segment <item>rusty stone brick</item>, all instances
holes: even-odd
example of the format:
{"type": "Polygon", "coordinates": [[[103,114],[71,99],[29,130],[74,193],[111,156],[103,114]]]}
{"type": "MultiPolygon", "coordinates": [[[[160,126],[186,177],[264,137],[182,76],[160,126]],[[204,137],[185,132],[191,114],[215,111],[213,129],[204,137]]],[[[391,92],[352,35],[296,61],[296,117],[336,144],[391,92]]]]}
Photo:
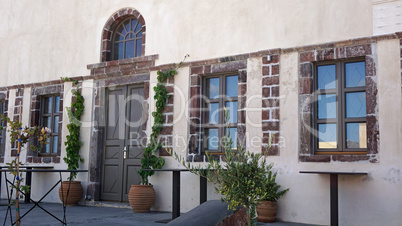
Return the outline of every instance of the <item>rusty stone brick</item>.
{"type": "Polygon", "coordinates": [[[265,64],[278,63],[279,61],[279,55],[270,55],[271,59],[269,62],[267,56],[262,57],[262,63],[265,64]]]}
{"type": "Polygon", "coordinates": [[[43,157],[42,160],[43,163],[51,163],[52,159],[52,157],[43,157]]]}
{"type": "Polygon", "coordinates": [[[315,52],[313,51],[308,51],[310,52],[306,52],[300,53],[300,60],[301,64],[303,62],[311,62],[315,61],[315,52]]]}
{"type": "Polygon", "coordinates": [[[299,95],[299,109],[301,109],[301,112],[304,113],[310,113],[312,112],[313,100],[313,96],[311,95],[299,95]]]}
{"type": "Polygon", "coordinates": [[[240,110],[237,112],[238,118],[237,124],[238,123],[245,123],[246,121],[246,111],[244,110],[240,110]]]}
{"type": "Polygon", "coordinates": [[[279,97],[279,86],[274,86],[276,87],[271,87],[271,97],[279,97]]]}
{"type": "Polygon", "coordinates": [[[370,77],[366,77],[366,114],[376,114],[377,102],[377,94],[378,90],[377,89],[377,85],[375,81],[370,77]]]}
{"type": "Polygon", "coordinates": [[[262,146],[262,150],[263,154],[267,154],[269,156],[278,156],[279,154],[279,147],[276,145],[271,145],[269,148],[269,150],[267,146],[262,146]]]}
{"type": "Polygon", "coordinates": [[[163,109],[162,113],[173,113],[173,106],[165,106],[164,111],[163,109]]]}
{"type": "Polygon", "coordinates": [[[271,95],[270,96],[271,88],[269,87],[263,87],[262,91],[262,95],[263,99],[265,97],[270,97],[271,95]]]}
{"type": "Polygon", "coordinates": [[[242,96],[246,95],[247,91],[247,84],[238,84],[238,96],[242,96]]]}
{"type": "Polygon", "coordinates": [[[365,59],[365,65],[366,77],[371,77],[376,75],[376,69],[375,62],[373,58],[369,56],[366,56],[365,59]]]}
{"type": "Polygon", "coordinates": [[[169,151],[168,153],[168,149],[163,148],[159,150],[159,156],[170,156],[169,151]]]}
{"type": "Polygon", "coordinates": [[[262,69],[262,74],[265,75],[270,75],[270,66],[263,66],[262,69]]]}
{"type": "Polygon", "coordinates": [[[167,115],[166,118],[166,124],[172,124],[173,122],[173,115],[167,115]]]}
{"type": "Polygon", "coordinates": [[[170,95],[168,95],[167,104],[174,104],[174,95],[172,94],[170,95]]]}
{"type": "Polygon", "coordinates": [[[346,58],[346,48],[344,47],[339,47],[341,48],[336,48],[337,59],[341,59],[346,58]]]}
{"type": "Polygon", "coordinates": [[[137,68],[148,68],[154,66],[154,61],[144,61],[142,62],[138,62],[136,65],[137,68]]]}
{"type": "Polygon", "coordinates": [[[279,121],[270,121],[268,122],[263,122],[262,125],[262,130],[265,131],[279,131],[279,121]]]}
{"type": "Polygon", "coordinates": [[[279,73],[279,65],[272,65],[271,70],[271,75],[278,75],[279,73]]]}
{"type": "Polygon", "coordinates": [[[279,85],[279,76],[271,76],[269,77],[264,77],[262,80],[262,85],[264,86],[279,85]]]}
{"type": "Polygon", "coordinates": [[[245,96],[241,96],[243,97],[238,97],[238,109],[244,109],[246,107],[246,103],[247,97],[245,96]]]}
{"type": "Polygon", "coordinates": [[[312,125],[312,114],[301,114],[300,120],[301,120],[299,127],[300,129],[300,136],[299,140],[300,144],[300,153],[303,154],[308,154],[312,153],[312,129],[311,131],[312,125]]]}
{"type": "Polygon", "coordinates": [[[211,67],[212,69],[211,65],[205,65],[204,68],[204,74],[212,73],[210,72],[212,71],[211,67]]]}
{"type": "Polygon", "coordinates": [[[272,118],[272,119],[276,119],[279,120],[280,118],[280,110],[278,109],[273,109],[271,110],[272,118]]]}
{"type": "Polygon", "coordinates": [[[313,90],[313,84],[312,84],[313,82],[311,78],[300,78],[300,83],[299,94],[311,94],[313,90]]]}
{"type": "Polygon", "coordinates": [[[262,110],[262,120],[270,120],[271,119],[270,116],[270,110],[262,110]]]}
{"type": "Polygon", "coordinates": [[[317,50],[317,61],[330,60],[336,59],[335,58],[335,54],[334,49],[325,49],[321,50],[317,50]]]}
{"type": "Polygon", "coordinates": [[[147,82],[144,82],[144,100],[148,100],[149,96],[149,81],[145,81],[147,82]]]}
{"type": "Polygon", "coordinates": [[[302,63],[304,64],[300,64],[300,73],[301,77],[308,78],[312,78],[313,72],[313,67],[311,63],[302,63]]]}
{"type": "Polygon", "coordinates": [[[105,30],[103,30],[103,35],[102,36],[104,40],[107,39],[107,40],[111,40],[111,34],[113,34],[109,31],[105,30]]]}
{"type": "Polygon", "coordinates": [[[238,82],[241,83],[246,83],[247,81],[247,70],[240,70],[239,73],[238,82]]]}
{"type": "Polygon", "coordinates": [[[369,115],[370,116],[366,116],[367,136],[367,153],[370,154],[377,154],[378,152],[378,146],[379,134],[377,118],[375,116],[369,115]]]}
{"type": "Polygon", "coordinates": [[[33,163],[42,163],[42,158],[40,157],[33,157],[33,163]]]}
{"type": "Polygon", "coordinates": [[[201,76],[195,75],[197,76],[192,75],[190,79],[191,79],[191,86],[199,86],[201,83],[201,76]]]}
{"type": "Polygon", "coordinates": [[[264,108],[279,107],[279,99],[277,98],[273,99],[263,99],[262,102],[262,107],[264,108]]]}
{"type": "Polygon", "coordinates": [[[332,155],[332,159],[333,161],[344,162],[352,162],[361,161],[365,161],[369,160],[370,157],[366,155],[332,155]]]}
{"type": "Polygon", "coordinates": [[[32,163],[33,159],[33,157],[27,157],[26,161],[28,162],[26,163],[32,163]]]}
{"type": "Polygon", "coordinates": [[[198,74],[202,74],[204,73],[203,68],[203,66],[198,66],[196,67],[191,67],[190,71],[190,75],[198,74]]]}
{"type": "Polygon", "coordinates": [[[365,44],[367,45],[362,45],[356,46],[346,47],[346,57],[348,58],[353,57],[357,57],[361,56],[370,55],[372,53],[371,48],[371,44],[365,44]]]}
{"type": "Polygon", "coordinates": [[[299,161],[302,162],[327,162],[327,163],[331,161],[331,156],[327,155],[316,155],[312,156],[300,155],[299,157],[299,161]]]}
{"type": "Polygon", "coordinates": [[[227,72],[234,71],[238,71],[239,69],[243,69],[247,67],[247,61],[245,60],[241,61],[237,61],[225,63],[218,64],[212,65],[211,72],[214,73],[227,72]]]}

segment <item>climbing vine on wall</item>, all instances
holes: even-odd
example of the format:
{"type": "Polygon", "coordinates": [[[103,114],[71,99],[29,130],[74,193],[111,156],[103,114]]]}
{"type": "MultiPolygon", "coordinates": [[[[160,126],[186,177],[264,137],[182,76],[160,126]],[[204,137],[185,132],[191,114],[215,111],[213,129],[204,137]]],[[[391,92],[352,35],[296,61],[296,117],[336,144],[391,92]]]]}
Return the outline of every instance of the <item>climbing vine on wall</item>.
{"type": "Polygon", "coordinates": [[[177,73],[177,71],[181,66],[184,61],[189,55],[186,55],[183,61],[179,63],[177,67],[173,69],[168,70],[164,72],[160,70],[157,73],[157,85],[153,88],[155,92],[154,98],[156,102],[156,110],[152,114],[154,119],[154,123],[152,127],[152,131],[149,142],[144,150],[143,158],[141,160],[142,168],[138,172],[144,185],[150,185],[148,177],[154,175],[155,171],[145,171],[142,169],[161,169],[166,161],[162,157],[158,157],[153,154],[154,151],[159,150],[162,146],[158,139],[161,131],[163,127],[164,118],[163,117],[163,111],[166,105],[167,101],[169,97],[168,92],[164,84],[165,84],[168,79],[172,79],[177,73]]]}
{"type": "MultiPolygon", "coordinates": [[[[83,143],[80,140],[81,117],[85,108],[84,103],[84,98],[81,93],[78,81],[74,81],[73,84],[77,86],[72,90],[73,98],[71,103],[71,107],[67,107],[67,111],[69,120],[69,124],[67,126],[68,132],[69,130],[69,135],[66,136],[67,140],[65,143],[66,147],[66,155],[63,159],[67,164],[69,170],[77,170],[79,167],[79,162],[83,162],[83,158],[80,157],[79,151],[83,143]]],[[[72,179],[76,178],[77,173],[71,173],[72,179]]]]}

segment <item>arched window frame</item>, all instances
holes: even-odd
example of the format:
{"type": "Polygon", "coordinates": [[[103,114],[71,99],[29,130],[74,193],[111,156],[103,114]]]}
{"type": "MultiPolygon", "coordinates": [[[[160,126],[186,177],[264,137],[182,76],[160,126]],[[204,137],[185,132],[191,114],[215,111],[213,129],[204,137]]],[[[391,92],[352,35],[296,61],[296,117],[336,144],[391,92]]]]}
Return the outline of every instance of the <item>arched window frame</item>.
{"type": "MultiPolygon", "coordinates": [[[[101,58],[101,62],[111,61],[115,59],[113,59],[113,39],[115,35],[115,32],[119,25],[127,19],[129,18],[136,19],[142,26],[141,30],[142,34],[141,56],[145,55],[146,28],[145,21],[143,17],[137,10],[130,8],[125,8],[127,9],[122,9],[113,14],[108,20],[105,25],[102,32],[101,58]]],[[[134,56],[137,57],[139,56],[134,56]]]]}

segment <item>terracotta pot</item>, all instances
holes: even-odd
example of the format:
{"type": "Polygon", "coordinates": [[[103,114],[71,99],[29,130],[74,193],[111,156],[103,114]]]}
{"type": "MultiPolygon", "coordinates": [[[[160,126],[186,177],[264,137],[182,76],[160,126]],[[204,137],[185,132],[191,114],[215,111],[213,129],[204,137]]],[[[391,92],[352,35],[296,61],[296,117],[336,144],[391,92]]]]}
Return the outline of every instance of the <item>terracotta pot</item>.
{"type": "Polygon", "coordinates": [[[131,188],[128,195],[129,201],[130,204],[133,209],[133,212],[140,213],[142,213],[149,212],[151,207],[153,206],[155,199],[155,192],[153,188],[153,185],[131,185],[131,188]]]}
{"type": "Polygon", "coordinates": [[[78,205],[78,203],[81,199],[83,194],[83,189],[81,183],[81,181],[70,181],[72,182],[67,181],[63,181],[59,189],[59,197],[62,202],[63,202],[63,195],[64,197],[64,203],[67,205],[78,205]],[[69,192],[67,197],[67,192],[69,188],[69,192]]]}
{"type": "Polygon", "coordinates": [[[275,222],[275,218],[277,213],[278,207],[277,202],[269,201],[260,201],[256,208],[257,209],[258,219],[259,222],[270,223],[275,222]]]}

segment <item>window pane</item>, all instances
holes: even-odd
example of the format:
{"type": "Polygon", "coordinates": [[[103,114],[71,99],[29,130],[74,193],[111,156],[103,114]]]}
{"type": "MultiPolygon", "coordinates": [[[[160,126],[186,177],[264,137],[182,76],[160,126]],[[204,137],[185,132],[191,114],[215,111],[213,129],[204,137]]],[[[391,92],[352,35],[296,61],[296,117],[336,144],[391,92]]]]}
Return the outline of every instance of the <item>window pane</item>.
{"type": "Polygon", "coordinates": [[[346,63],[345,66],[345,82],[346,87],[358,87],[365,86],[365,62],[356,62],[352,63],[346,63]]]}
{"type": "Polygon", "coordinates": [[[207,139],[208,146],[208,150],[218,150],[219,142],[218,129],[207,129],[207,136],[206,136],[208,140],[207,139]]]}
{"type": "Polygon", "coordinates": [[[51,133],[58,133],[59,120],[59,116],[55,116],[54,118],[54,122],[53,129],[51,133]]]}
{"type": "MultiPolygon", "coordinates": [[[[232,142],[231,149],[237,149],[237,128],[229,128],[229,138],[230,138],[232,142]]],[[[227,129],[225,129],[225,135],[227,135],[227,129]]]]}
{"type": "Polygon", "coordinates": [[[131,29],[130,22],[132,20],[126,20],[124,23],[125,28],[128,33],[131,29]]]}
{"type": "Polygon", "coordinates": [[[142,26],[140,22],[138,22],[136,27],[135,30],[133,29],[135,33],[138,33],[142,28],[142,26]]]}
{"type": "Polygon", "coordinates": [[[115,43],[114,46],[114,59],[116,60],[125,58],[124,57],[124,42],[119,42],[121,43],[115,43]]]}
{"type": "Polygon", "coordinates": [[[52,97],[45,97],[44,100],[44,114],[51,113],[52,113],[52,97]]]}
{"type": "Polygon", "coordinates": [[[134,46],[135,42],[133,39],[132,41],[128,41],[126,42],[125,53],[125,58],[133,58],[134,56],[134,46]]]}
{"type": "Polygon", "coordinates": [[[55,99],[55,107],[54,112],[57,113],[59,112],[60,104],[60,96],[56,96],[55,99]]]}
{"type": "Polygon", "coordinates": [[[229,97],[237,97],[238,95],[238,77],[237,75],[235,76],[230,76],[226,77],[226,96],[229,97]]]}
{"type": "Polygon", "coordinates": [[[143,37],[142,36],[142,31],[138,33],[137,33],[136,37],[139,38],[143,37]]]}
{"type": "Polygon", "coordinates": [[[219,97],[219,78],[209,78],[211,79],[207,79],[207,95],[210,99],[214,99],[219,97]]]}
{"type": "Polygon", "coordinates": [[[219,103],[211,103],[209,109],[209,123],[214,124],[218,124],[219,122],[219,103]]]}
{"type": "Polygon", "coordinates": [[[321,119],[332,118],[336,118],[336,94],[327,94],[325,95],[318,95],[318,118],[321,119]]]}
{"type": "Polygon", "coordinates": [[[366,123],[346,123],[346,144],[347,148],[367,148],[367,142],[366,123]]]}
{"type": "Polygon", "coordinates": [[[48,129],[51,125],[51,117],[43,117],[43,125],[41,126],[46,127],[48,127],[48,129]]]}
{"type": "Polygon", "coordinates": [[[232,123],[237,123],[237,116],[238,110],[237,112],[238,105],[237,101],[233,101],[235,102],[227,102],[225,103],[225,107],[226,107],[229,113],[229,122],[232,123]]]}
{"type": "Polygon", "coordinates": [[[46,144],[44,149],[44,153],[50,153],[50,138],[47,138],[46,142],[47,140],[47,144],[46,144]]]}
{"type": "Polygon", "coordinates": [[[366,117],[366,96],[365,92],[356,92],[352,93],[346,93],[346,116],[347,118],[360,117],[366,117]]]}
{"type": "Polygon", "coordinates": [[[335,65],[327,65],[323,66],[318,66],[317,69],[318,89],[332,89],[336,88],[336,80],[335,71],[336,73],[335,65]]]}
{"type": "Polygon", "coordinates": [[[54,136],[52,137],[53,139],[53,148],[52,152],[55,153],[57,153],[58,145],[58,136],[54,136]]]}
{"type": "Polygon", "coordinates": [[[138,39],[137,41],[136,39],[136,54],[137,58],[139,56],[141,56],[142,48],[142,39],[138,39]]]}
{"type": "Polygon", "coordinates": [[[319,124],[318,127],[318,141],[319,139],[318,148],[321,149],[333,149],[337,148],[337,129],[336,124],[319,124]]]}
{"type": "Polygon", "coordinates": [[[121,33],[123,35],[123,39],[119,39],[122,40],[123,40],[125,35],[127,34],[126,30],[125,30],[123,25],[120,25],[118,29],[117,28],[117,32],[121,33]]]}

